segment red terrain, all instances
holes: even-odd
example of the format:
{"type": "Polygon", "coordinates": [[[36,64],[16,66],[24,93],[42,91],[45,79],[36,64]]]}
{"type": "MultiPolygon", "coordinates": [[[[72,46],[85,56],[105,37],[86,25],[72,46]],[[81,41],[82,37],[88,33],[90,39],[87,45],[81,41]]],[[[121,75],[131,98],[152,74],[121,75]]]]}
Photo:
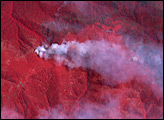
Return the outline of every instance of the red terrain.
{"type": "MultiPolygon", "coordinates": [[[[2,118],[89,118],[141,118],[148,119],[152,118],[157,119],[163,118],[163,32],[163,1],[151,2],[142,1],[122,2],[111,1],[107,2],[100,1],[92,2],[74,2],[59,2],[19,1],[11,2],[2,1],[1,4],[1,114],[2,118]],[[140,63],[130,64],[126,69],[120,65],[120,70],[125,71],[132,67],[137,66],[137,68],[130,72],[131,76],[135,72],[144,71],[146,75],[142,74],[128,78],[128,74],[117,78],[127,77],[127,82],[119,83],[114,85],[106,84],[100,74],[93,70],[77,68],[69,70],[64,64],[59,65],[54,64],[54,60],[45,60],[38,57],[34,52],[35,48],[45,42],[49,44],[54,43],[61,44],[64,38],[67,41],[75,40],[80,42],[84,42],[88,40],[97,40],[104,39],[111,43],[122,46],[125,51],[129,51],[138,57],[131,58],[134,61],[139,58],[140,63]]],[[[109,80],[112,81],[112,76],[109,80]]]]}

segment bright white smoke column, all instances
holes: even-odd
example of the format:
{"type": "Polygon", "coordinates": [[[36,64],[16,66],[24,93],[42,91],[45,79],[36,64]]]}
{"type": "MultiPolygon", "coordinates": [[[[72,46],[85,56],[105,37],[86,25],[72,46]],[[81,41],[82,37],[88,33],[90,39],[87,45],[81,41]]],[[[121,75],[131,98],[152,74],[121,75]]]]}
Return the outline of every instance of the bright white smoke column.
{"type": "Polygon", "coordinates": [[[120,45],[113,44],[108,42],[104,40],[99,40],[101,41],[88,41],[81,43],[74,41],[64,42],[60,45],[55,43],[50,46],[45,45],[37,47],[35,51],[41,58],[47,59],[51,59],[53,58],[56,62],[57,63],[62,63],[70,68],[75,68],[80,67],[89,69],[93,70],[97,72],[105,79],[106,79],[106,82],[111,84],[111,85],[115,83],[121,83],[126,82],[131,79],[138,74],[143,75],[147,74],[145,70],[140,70],[135,63],[133,62],[138,62],[137,58],[135,61],[133,59],[134,55],[133,57],[127,49],[126,51],[122,49],[120,45]],[[109,80],[109,76],[111,81],[107,81],[108,78],[109,80]]]}

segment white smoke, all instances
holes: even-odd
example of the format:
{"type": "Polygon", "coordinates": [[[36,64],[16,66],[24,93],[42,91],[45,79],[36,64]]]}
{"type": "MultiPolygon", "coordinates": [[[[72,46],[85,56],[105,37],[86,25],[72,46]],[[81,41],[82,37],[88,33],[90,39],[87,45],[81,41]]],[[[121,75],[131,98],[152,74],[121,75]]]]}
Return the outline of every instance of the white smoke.
{"type": "Polygon", "coordinates": [[[132,79],[137,76],[142,76],[147,77],[145,76],[149,74],[147,73],[149,72],[144,69],[139,68],[138,63],[139,65],[138,58],[131,53],[127,50],[122,48],[121,46],[116,44],[110,43],[104,40],[99,40],[101,41],[87,41],[83,43],[80,43],[76,41],[71,41],[67,42],[65,41],[60,45],[55,43],[48,47],[47,45],[40,46],[36,48],[35,52],[42,58],[49,59],[53,59],[58,63],[62,63],[70,68],[70,69],[80,67],[86,69],[90,69],[95,71],[99,73],[105,80],[105,82],[111,85],[115,85],[115,84],[127,82],[127,81],[132,79]]]}

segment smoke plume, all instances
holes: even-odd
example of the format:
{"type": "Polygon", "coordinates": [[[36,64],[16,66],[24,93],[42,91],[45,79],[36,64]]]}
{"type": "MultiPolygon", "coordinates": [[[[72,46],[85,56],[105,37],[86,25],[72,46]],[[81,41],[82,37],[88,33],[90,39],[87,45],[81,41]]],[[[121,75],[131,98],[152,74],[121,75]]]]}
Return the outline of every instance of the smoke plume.
{"type": "Polygon", "coordinates": [[[67,66],[71,69],[80,67],[84,69],[90,69],[95,71],[101,75],[105,80],[106,83],[110,85],[115,85],[115,84],[127,82],[127,81],[132,79],[137,76],[142,76],[146,77],[149,71],[148,71],[143,68],[142,70],[138,67],[139,63],[139,61],[137,57],[127,50],[122,48],[121,46],[116,44],[110,43],[105,40],[102,40],[98,41],[88,41],[81,43],[80,43],[76,41],[71,41],[65,42],[65,41],[60,45],[55,43],[50,46],[46,45],[44,45],[37,47],[35,51],[41,58],[48,59],[54,59],[57,64],[63,64],[67,66]],[[110,82],[109,80],[110,77],[110,82]]]}

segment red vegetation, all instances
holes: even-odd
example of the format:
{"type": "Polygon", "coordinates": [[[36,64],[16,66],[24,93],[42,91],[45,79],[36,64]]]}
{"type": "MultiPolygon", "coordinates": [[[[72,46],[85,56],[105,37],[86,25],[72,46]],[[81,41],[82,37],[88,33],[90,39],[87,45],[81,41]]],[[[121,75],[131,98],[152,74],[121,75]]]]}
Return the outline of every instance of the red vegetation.
{"type": "MultiPolygon", "coordinates": [[[[158,74],[158,70],[148,63],[144,63],[140,65],[140,69],[146,69],[152,73],[147,81],[147,77],[141,76],[137,76],[125,83],[118,84],[114,86],[107,85],[99,74],[92,70],[78,68],[70,70],[64,65],[55,65],[53,60],[46,61],[38,57],[34,52],[35,48],[45,41],[50,44],[55,42],[60,44],[64,39],[67,41],[75,40],[81,42],[88,40],[94,40],[105,39],[112,43],[119,44],[126,50],[134,50],[133,53],[137,54],[135,50],[142,44],[147,45],[151,45],[145,50],[150,51],[159,46],[163,49],[163,2],[110,2],[39,2],[21,1],[9,2],[3,1],[1,4],[1,110],[2,118],[35,118],[38,116],[48,118],[58,118],[62,117],[71,118],[85,117],[98,118],[163,118],[163,99],[162,90],[163,86],[159,85],[156,79],[151,78],[154,74],[158,74]],[[51,109],[57,109],[58,113],[48,112],[51,109]],[[154,82],[154,84],[149,84],[149,80],[154,82]],[[91,113],[85,112],[87,108],[91,113]],[[44,109],[43,113],[38,111],[44,109]],[[102,111],[98,111],[101,107],[102,111]]],[[[164,53],[158,49],[160,52],[159,56],[164,53]]],[[[154,58],[151,54],[149,58],[154,58]]],[[[161,73],[163,77],[163,72],[161,73]]]]}

